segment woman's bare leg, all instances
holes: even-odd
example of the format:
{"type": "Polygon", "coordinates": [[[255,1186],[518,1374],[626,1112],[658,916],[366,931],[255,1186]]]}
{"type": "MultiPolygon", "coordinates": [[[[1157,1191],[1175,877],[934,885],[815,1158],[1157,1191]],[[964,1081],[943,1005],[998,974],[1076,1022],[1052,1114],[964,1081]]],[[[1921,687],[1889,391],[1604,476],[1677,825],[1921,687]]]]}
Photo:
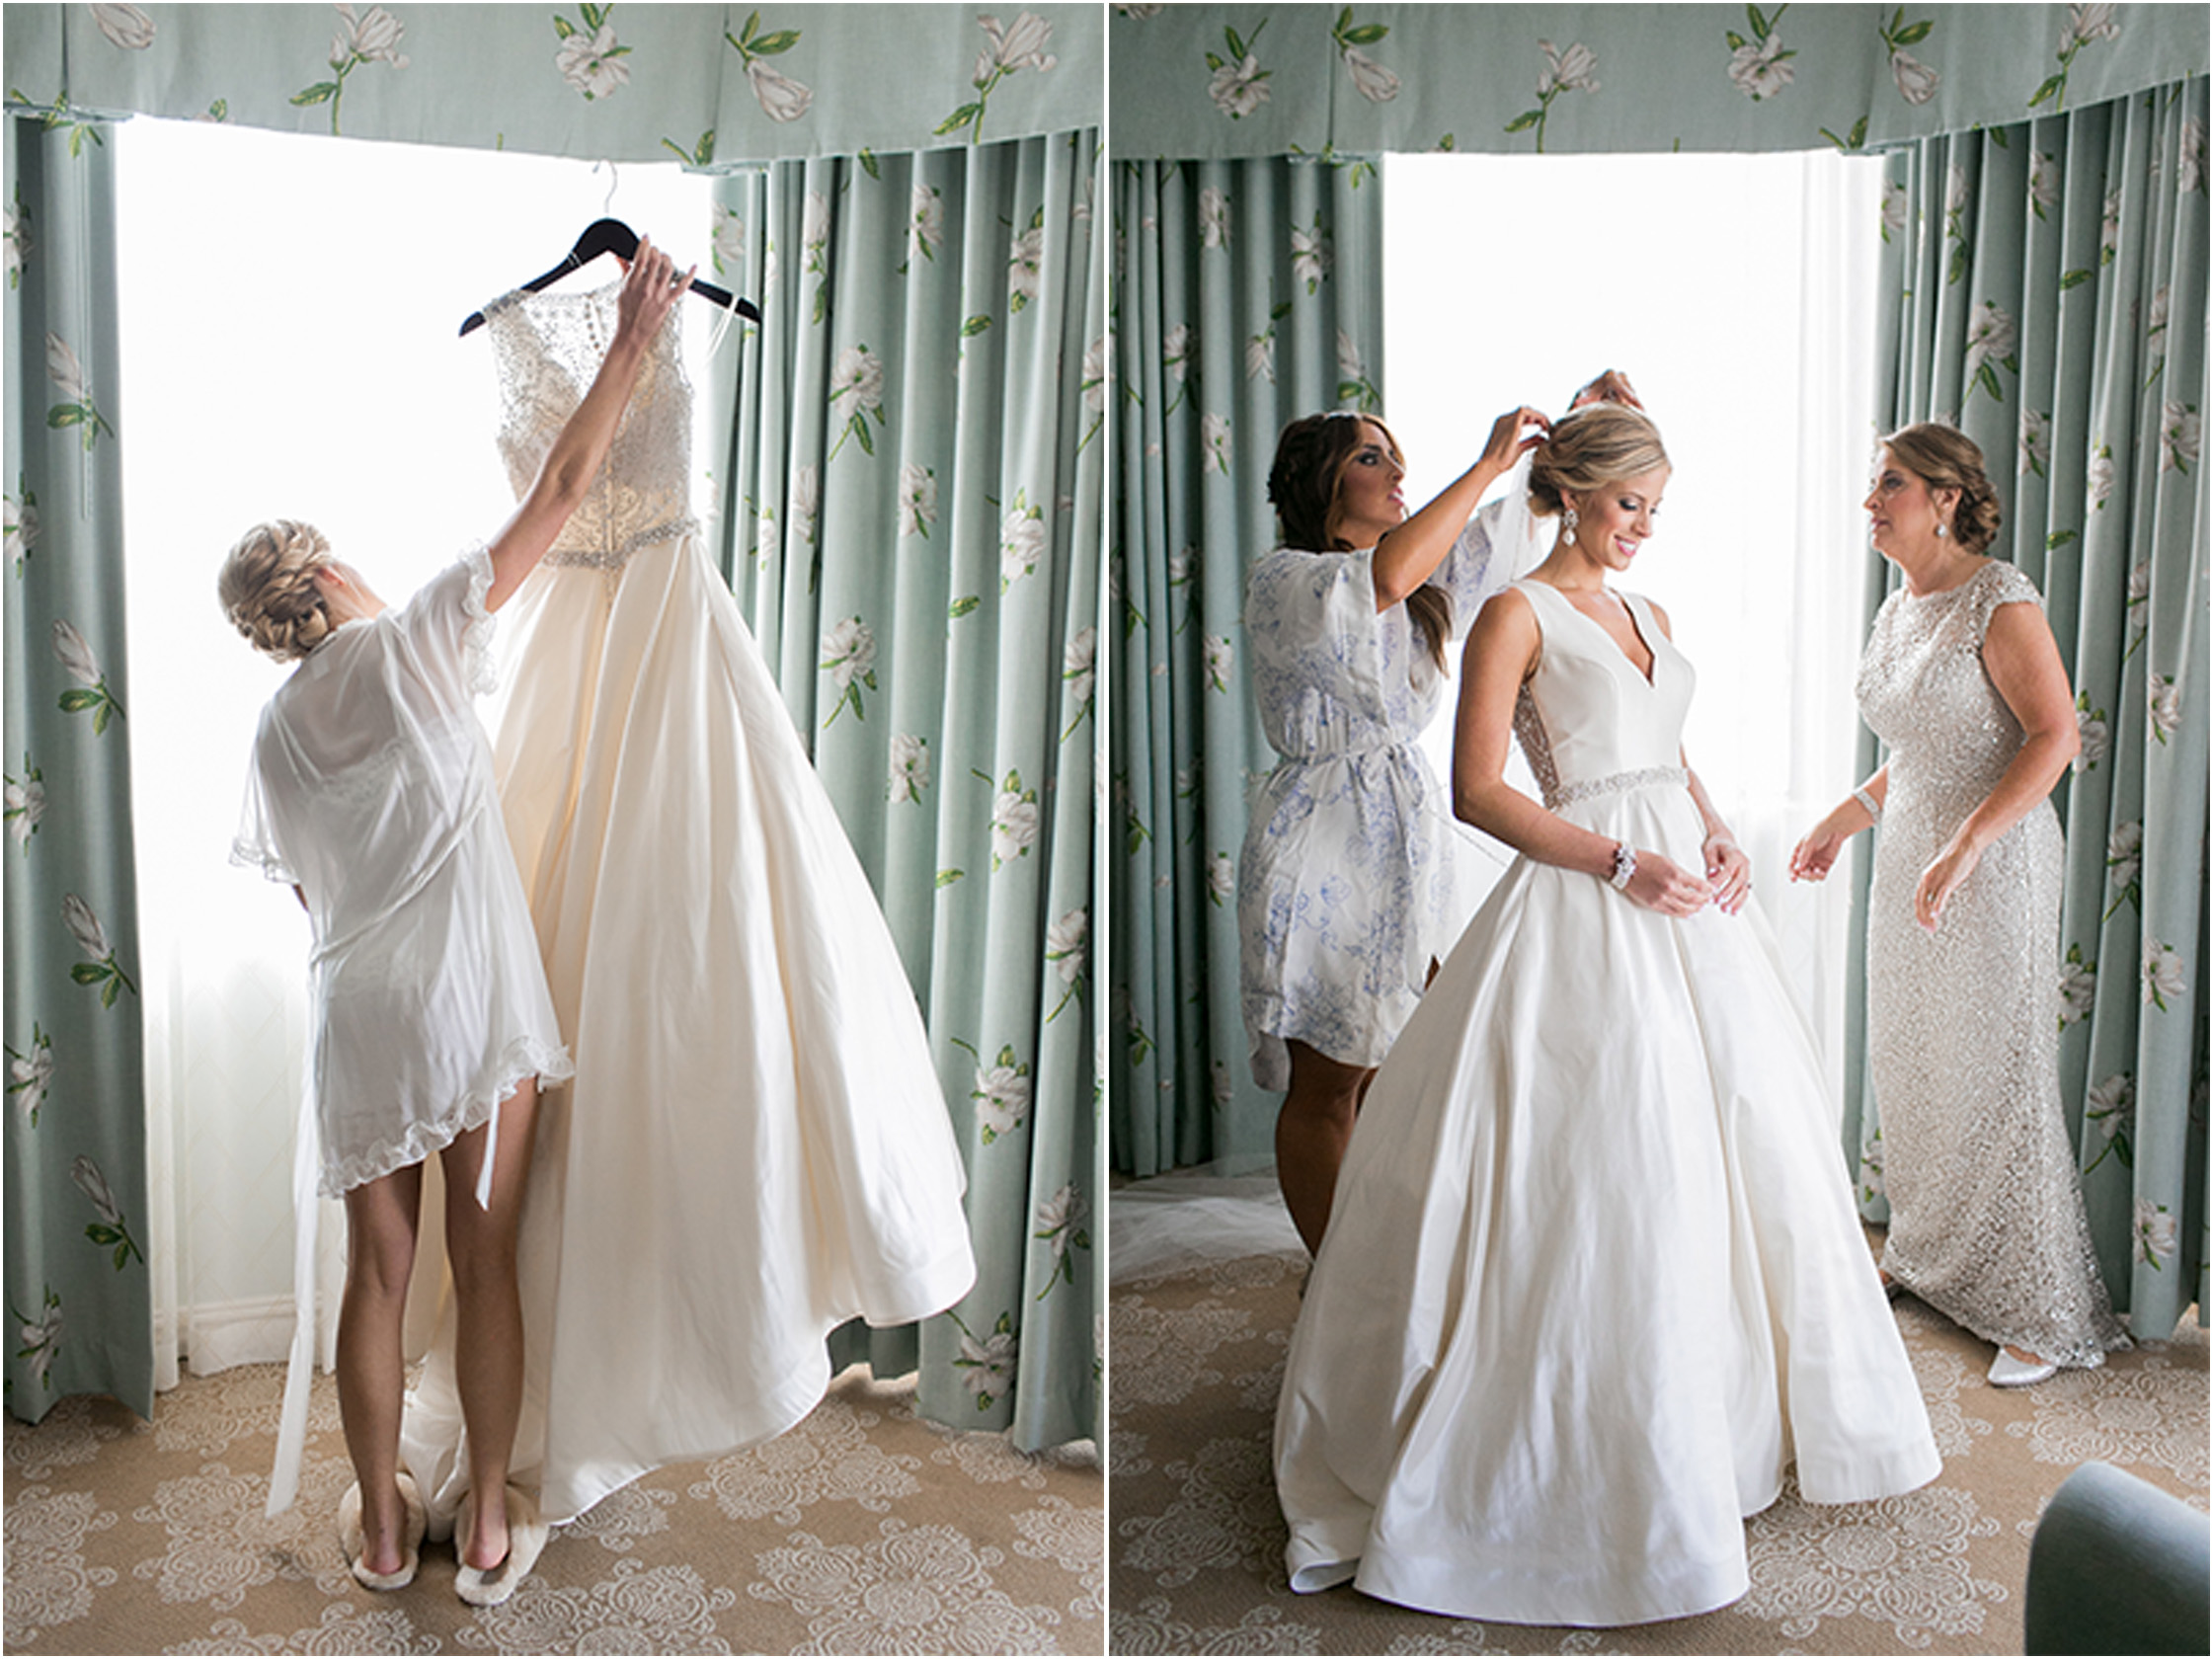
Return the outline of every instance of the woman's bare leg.
{"type": "Polygon", "coordinates": [[[1344,1065],[1296,1040],[1289,1042],[1290,1088],[1279,1114],[1275,1139],[1279,1182],[1290,1214],[1309,1251],[1316,1253],[1328,1224],[1337,1176],[1358,1111],[1375,1068],[1344,1065]]]}
{"type": "Polygon", "coordinates": [[[489,1126],[458,1137],[443,1152],[446,1237],[456,1300],[456,1380],[468,1442],[472,1534],[455,1541],[462,1562],[482,1569],[499,1565],[508,1550],[506,1487],[522,1395],[523,1332],[516,1272],[518,1220],[526,1180],[537,1102],[536,1082],[531,1078],[500,1107],[497,1160],[488,1210],[477,1205],[476,1191],[489,1126]]]}
{"type": "Polygon", "coordinates": [[[344,1197],[349,1225],[349,1262],[337,1342],[337,1379],[345,1436],[362,1494],[363,1567],[373,1573],[398,1571],[404,1558],[405,1508],[396,1483],[403,1386],[402,1319],[417,1238],[422,1175],[419,1163],[349,1190],[344,1197]]]}

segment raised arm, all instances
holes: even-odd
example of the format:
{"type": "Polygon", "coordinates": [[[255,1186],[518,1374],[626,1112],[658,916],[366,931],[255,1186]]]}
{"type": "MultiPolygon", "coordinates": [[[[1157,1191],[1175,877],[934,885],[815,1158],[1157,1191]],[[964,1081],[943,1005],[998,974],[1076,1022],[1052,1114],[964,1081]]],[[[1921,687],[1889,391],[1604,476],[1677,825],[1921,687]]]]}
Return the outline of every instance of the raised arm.
{"type": "Polygon", "coordinates": [[[1550,423],[1540,411],[1524,407],[1498,417],[1481,457],[1439,496],[1383,535],[1375,548],[1373,570],[1378,611],[1385,611],[1424,585],[1442,564],[1490,486],[1514,466],[1522,454],[1541,442],[1550,423]]]}
{"type": "Polygon", "coordinates": [[[555,439],[530,490],[489,547],[494,579],[486,599],[487,609],[498,610],[541,560],[584,500],[607,454],[654,339],[696,269],[675,276],[671,258],[642,238],[618,300],[616,335],[587,394],[555,439]]]}

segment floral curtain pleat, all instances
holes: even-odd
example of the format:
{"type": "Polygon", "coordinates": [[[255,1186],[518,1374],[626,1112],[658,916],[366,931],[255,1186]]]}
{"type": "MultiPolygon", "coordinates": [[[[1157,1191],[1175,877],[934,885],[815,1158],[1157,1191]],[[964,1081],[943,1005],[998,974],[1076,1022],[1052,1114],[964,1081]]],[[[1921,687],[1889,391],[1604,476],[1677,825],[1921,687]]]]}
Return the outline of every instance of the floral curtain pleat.
{"type": "Polygon", "coordinates": [[[7,1100],[5,1176],[6,1409],[34,1422],[66,1393],[110,1393],[144,1416],[151,1411],[153,1369],[149,1274],[144,1252],[147,1190],[124,617],[113,151],[100,125],[13,118],[5,122],[5,898],[7,1100]]]}
{"type": "Polygon", "coordinates": [[[1104,475],[1104,244],[1096,214],[1098,134],[1087,130],[953,151],[778,164],[718,182],[715,249],[723,279],[761,300],[763,324],[726,345],[721,397],[733,444],[720,469],[720,557],[880,898],[921,1005],[966,1159],[979,1283],[961,1306],[907,1333],[842,1332],[837,1357],[919,1371],[921,1410],[955,1427],[1010,1428],[1015,1445],[1035,1449],[1099,1432],[1102,1167],[1089,946],[1096,881],[1094,674],[1104,475]]]}
{"type": "Polygon", "coordinates": [[[1274,160],[1115,164],[1118,491],[1111,543],[1112,768],[1106,833],[1114,848],[1114,990],[1108,1066],[1114,1167],[1133,1176],[1220,1158],[1271,1157],[1277,1099],[1252,1082],[1240,1005],[1235,878],[1251,789],[1276,763],[1239,663],[1246,569],[1278,540],[1265,483],[1280,431],[1295,418],[1335,407],[1381,410],[1382,185],[1372,163],[1274,160]]]}
{"type": "MultiPolygon", "coordinates": [[[[2139,1336],[2163,1337],[2203,1291],[2205,1227],[2207,687],[2207,505],[2200,461],[2207,303],[2207,82],[2201,77],[2068,114],[1926,142],[1892,157],[1884,209],[1885,357],[1877,400],[1891,428],[1927,418],[1955,423],[1982,447],[2005,510],[1996,553],[2035,579],[2076,691],[2082,753],[2054,797],[2067,830],[2067,887],[2052,971],[2059,978],[2062,1092],[2079,1148],[2089,1220],[2109,1290],[2139,1336]]],[[[1856,1015],[1845,1144],[1859,1162],[1863,1213],[1883,1221],[1878,1106],[1864,1085],[1862,1000],[1856,1015]]],[[[1890,581],[1870,568],[1869,601],[1877,604],[1890,581]]],[[[1856,903],[1863,915],[1866,860],[1860,860],[1856,903]]],[[[1878,759],[1869,737],[1860,755],[1868,771],[1878,759]]]]}

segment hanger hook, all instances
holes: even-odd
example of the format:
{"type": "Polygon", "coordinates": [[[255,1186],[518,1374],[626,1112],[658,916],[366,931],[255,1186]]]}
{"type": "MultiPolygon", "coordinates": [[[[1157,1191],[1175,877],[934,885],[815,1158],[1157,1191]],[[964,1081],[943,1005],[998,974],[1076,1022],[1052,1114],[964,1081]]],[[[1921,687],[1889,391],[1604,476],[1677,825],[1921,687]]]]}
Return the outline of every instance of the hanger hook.
{"type": "Polygon", "coordinates": [[[613,199],[619,183],[617,165],[609,160],[602,163],[607,169],[608,181],[605,198],[602,207],[602,217],[610,217],[613,199]]]}

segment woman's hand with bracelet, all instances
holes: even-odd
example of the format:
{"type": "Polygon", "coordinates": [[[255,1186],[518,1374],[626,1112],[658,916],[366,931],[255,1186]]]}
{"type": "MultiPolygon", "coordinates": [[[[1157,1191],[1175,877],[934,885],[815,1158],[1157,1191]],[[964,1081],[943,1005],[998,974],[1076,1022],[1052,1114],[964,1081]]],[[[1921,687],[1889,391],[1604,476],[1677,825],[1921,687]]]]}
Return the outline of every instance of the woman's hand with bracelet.
{"type": "Polygon", "coordinates": [[[1633,854],[1633,869],[1622,891],[1631,902],[1668,916],[1684,917],[1697,913],[1712,899],[1712,892],[1704,880],[1656,852],[1637,850],[1633,854]]]}

